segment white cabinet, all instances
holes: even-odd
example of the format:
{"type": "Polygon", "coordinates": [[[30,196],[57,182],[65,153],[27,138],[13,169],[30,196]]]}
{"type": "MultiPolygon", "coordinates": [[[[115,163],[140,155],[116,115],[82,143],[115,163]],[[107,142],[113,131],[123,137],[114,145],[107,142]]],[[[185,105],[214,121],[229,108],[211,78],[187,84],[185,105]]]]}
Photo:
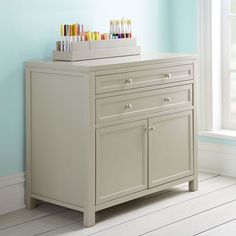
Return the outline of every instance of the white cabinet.
{"type": "Polygon", "coordinates": [[[147,126],[147,120],[120,125],[99,129],[96,132],[96,186],[97,204],[143,190],[147,188],[147,133],[145,130],[147,126]]]}
{"type": "Polygon", "coordinates": [[[197,157],[196,98],[197,60],[195,55],[147,54],[138,56],[86,61],[73,63],[55,62],[27,62],[26,67],[26,112],[27,122],[26,199],[26,207],[35,207],[38,200],[49,202],[80,211],[84,213],[84,226],[91,226],[95,224],[95,213],[100,210],[166,189],[181,183],[189,182],[189,190],[196,191],[198,186],[197,173],[197,157]]]}

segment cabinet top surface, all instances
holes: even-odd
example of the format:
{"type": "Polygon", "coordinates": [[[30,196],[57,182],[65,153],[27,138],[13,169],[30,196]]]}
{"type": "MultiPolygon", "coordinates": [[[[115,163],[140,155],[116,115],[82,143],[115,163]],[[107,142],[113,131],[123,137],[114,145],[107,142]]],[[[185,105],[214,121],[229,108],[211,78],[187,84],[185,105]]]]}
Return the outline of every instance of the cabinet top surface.
{"type": "Polygon", "coordinates": [[[181,54],[159,53],[142,53],[141,55],[133,56],[120,57],[101,59],[90,60],[73,62],[51,61],[50,60],[46,61],[30,61],[26,63],[26,67],[35,67],[57,69],[70,69],[83,71],[87,72],[99,70],[108,69],[120,68],[128,66],[136,66],[152,64],[157,63],[165,63],[189,60],[197,60],[197,54],[181,54]]]}

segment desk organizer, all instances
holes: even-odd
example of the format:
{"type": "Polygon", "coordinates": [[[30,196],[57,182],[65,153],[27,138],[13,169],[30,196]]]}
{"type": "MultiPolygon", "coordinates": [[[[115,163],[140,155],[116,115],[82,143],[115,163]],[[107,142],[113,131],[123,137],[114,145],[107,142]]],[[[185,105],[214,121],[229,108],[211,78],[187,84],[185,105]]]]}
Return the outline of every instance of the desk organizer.
{"type": "Polygon", "coordinates": [[[53,52],[53,60],[62,61],[77,61],[95,59],[104,58],[117,57],[124,56],[139,55],[141,50],[140,46],[137,46],[137,42],[136,38],[128,38],[124,39],[115,39],[107,40],[89,41],[75,42],[71,42],[70,51],[60,51],[60,47],[61,41],[57,42],[57,50],[53,52]]]}

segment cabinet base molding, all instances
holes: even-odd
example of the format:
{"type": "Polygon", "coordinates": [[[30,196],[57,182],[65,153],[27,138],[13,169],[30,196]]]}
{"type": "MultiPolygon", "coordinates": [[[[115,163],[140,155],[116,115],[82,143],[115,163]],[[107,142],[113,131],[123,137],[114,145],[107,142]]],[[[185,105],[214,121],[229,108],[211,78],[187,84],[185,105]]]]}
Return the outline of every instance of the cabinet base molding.
{"type": "Polygon", "coordinates": [[[25,190],[24,186],[25,182],[25,175],[24,173],[20,173],[15,175],[0,177],[0,215],[15,211],[21,209],[25,208],[24,200],[25,190]]]}
{"type": "Polygon", "coordinates": [[[33,199],[40,200],[42,201],[51,203],[57,205],[71,209],[79,211],[84,212],[84,209],[81,207],[73,205],[63,202],[52,199],[46,197],[40,196],[36,194],[31,194],[31,196],[33,199]]]}
{"type": "Polygon", "coordinates": [[[194,176],[192,175],[187,177],[179,179],[175,181],[170,182],[153,188],[138,192],[134,194],[131,194],[127,196],[116,199],[112,201],[106,202],[102,204],[96,206],[96,211],[99,211],[104,209],[110,207],[123,203],[129,201],[142,197],[143,197],[150,194],[157,193],[168,188],[170,188],[179,184],[185,183],[186,182],[190,182],[194,181],[194,176]]]}
{"type": "Polygon", "coordinates": [[[194,175],[193,175],[183,178],[179,179],[153,188],[138,192],[134,194],[133,194],[110,201],[104,203],[96,206],[95,209],[94,213],[94,217],[91,217],[91,212],[86,212],[84,208],[76,206],[70,204],[55,200],[40,196],[35,194],[31,194],[31,197],[35,200],[39,200],[47,202],[58,205],[64,207],[79,211],[84,213],[84,224],[88,227],[93,226],[96,222],[93,220],[91,223],[91,219],[96,219],[95,218],[95,213],[98,211],[117,205],[142,197],[146,196],[163,191],[164,190],[175,186],[184,183],[189,182],[189,191],[196,191],[197,189],[197,181],[194,181],[194,175]]]}

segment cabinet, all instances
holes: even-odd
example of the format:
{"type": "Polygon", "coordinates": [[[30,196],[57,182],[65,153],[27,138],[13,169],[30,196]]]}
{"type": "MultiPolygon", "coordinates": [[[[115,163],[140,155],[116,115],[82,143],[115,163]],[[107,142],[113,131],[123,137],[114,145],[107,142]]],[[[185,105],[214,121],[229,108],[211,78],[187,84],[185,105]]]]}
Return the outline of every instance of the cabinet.
{"type": "Polygon", "coordinates": [[[100,210],[160,191],[184,182],[189,182],[190,192],[198,189],[197,168],[196,88],[198,65],[196,55],[146,54],[140,56],[86,61],[74,63],[59,62],[27,62],[26,67],[26,125],[27,129],[26,194],[26,205],[30,208],[36,207],[38,200],[52,203],[80,211],[84,213],[84,226],[91,226],[95,224],[95,213],[100,210]]]}

